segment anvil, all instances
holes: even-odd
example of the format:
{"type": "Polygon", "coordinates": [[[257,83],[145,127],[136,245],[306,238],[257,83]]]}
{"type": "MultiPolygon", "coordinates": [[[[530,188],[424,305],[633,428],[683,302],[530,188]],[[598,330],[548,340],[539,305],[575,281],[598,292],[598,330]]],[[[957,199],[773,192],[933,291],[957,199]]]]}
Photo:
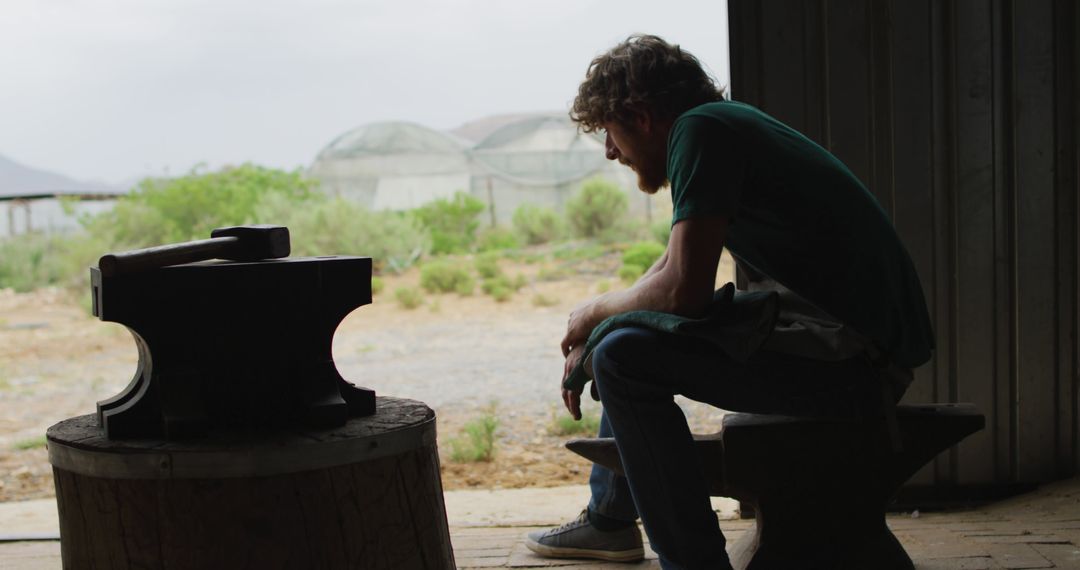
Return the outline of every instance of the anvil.
{"type": "Polygon", "coordinates": [[[219,429],[256,429],[294,424],[315,427],[341,426],[350,417],[374,414],[375,392],[344,381],[335,366],[332,354],[332,339],[339,324],[352,310],[371,302],[371,258],[333,256],[245,262],[210,261],[163,267],[136,273],[104,276],[97,267],[91,268],[93,314],[102,320],[122,324],[130,330],[138,346],[139,362],[133,379],[121,394],[98,403],[98,421],[109,438],[161,437],[174,439],[208,434],[219,429]]]}

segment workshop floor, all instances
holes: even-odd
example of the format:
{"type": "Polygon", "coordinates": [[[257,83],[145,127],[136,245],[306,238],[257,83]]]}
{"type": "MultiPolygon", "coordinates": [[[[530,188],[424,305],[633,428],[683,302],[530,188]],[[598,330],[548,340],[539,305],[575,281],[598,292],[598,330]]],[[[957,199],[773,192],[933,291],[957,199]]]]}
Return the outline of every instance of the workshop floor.
{"type": "MultiPolygon", "coordinates": [[[[1046,486],[1037,491],[974,510],[932,513],[890,515],[887,521],[920,570],[1042,569],[1080,569],[1080,477],[1046,486]]],[[[620,564],[565,560],[544,560],[525,549],[522,538],[527,531],[560,523],[577,514],[587,497],[587,486],[489,491],[447,491],[446,503],[458,568],[525,568],[571,566],[576,570],[660,568],[652,552],[642,564],[620,564]]],[[[0,504],[0,569],[55,569],[61,567],[55,505],[52,499],[0,504]]],[[[731,544],[752,526],[752,521],[732,519],[720,523],[731,544]]],[[[722,516],[733,512],[731,503],[715,503],[722,516]]]]}

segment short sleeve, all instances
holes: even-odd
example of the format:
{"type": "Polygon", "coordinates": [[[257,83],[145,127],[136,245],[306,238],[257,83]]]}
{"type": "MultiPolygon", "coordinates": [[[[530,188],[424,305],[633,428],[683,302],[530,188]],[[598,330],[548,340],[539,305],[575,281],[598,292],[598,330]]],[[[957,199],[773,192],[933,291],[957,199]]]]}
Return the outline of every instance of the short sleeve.
{"type": "Polygon", "coordinates": [[[733,130],[723,121],[711,116],[688,114],[678,118],[672,128],[668,143],[668,175],[671,187],[673,208],[672,224],[691,217],[720,215],[735,219],[738,212],[740,199],[746,176],[746,163],[733,130]]]}

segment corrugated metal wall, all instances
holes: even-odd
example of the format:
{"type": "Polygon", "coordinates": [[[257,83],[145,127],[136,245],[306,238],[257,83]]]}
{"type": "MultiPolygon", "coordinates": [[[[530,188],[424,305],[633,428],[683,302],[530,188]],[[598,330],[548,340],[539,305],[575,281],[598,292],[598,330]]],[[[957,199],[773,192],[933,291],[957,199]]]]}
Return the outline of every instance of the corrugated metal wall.
{"type": "Polygon", "coordinates": [[[987,416],[987,427],[918,475],[913,484],[976,486],[1040,482],[1080,473],[1078,327],[1078,164],[1077,126],[1080,121],[1080,11],[1075,0],[954,1],[918,0],[729,0],[733,98],[758,106],[820,142],[844,160],[882,202],[914,258],[928,299],[938,338],[937,357],[920,371],[906,399],[911,402],[974,402],[987,416]]]}

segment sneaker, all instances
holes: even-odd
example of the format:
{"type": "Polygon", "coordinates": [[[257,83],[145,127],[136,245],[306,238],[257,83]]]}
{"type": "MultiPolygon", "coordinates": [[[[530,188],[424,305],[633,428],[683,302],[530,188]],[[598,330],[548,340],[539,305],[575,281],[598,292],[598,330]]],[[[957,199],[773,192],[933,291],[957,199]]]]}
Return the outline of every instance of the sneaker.
{"type": "Polygon", "coordinates": [[[598,530],[590,523],[586,509],[576,519],[556,528],[545,531],[533,531],[526,536],[525,545],[532,551],[542,556],[554,558],[586,558],[620,562],[635,562],[643,560],[644,554],[641,532],[636,524],[620,530],[607,532],[598,530]]]}

